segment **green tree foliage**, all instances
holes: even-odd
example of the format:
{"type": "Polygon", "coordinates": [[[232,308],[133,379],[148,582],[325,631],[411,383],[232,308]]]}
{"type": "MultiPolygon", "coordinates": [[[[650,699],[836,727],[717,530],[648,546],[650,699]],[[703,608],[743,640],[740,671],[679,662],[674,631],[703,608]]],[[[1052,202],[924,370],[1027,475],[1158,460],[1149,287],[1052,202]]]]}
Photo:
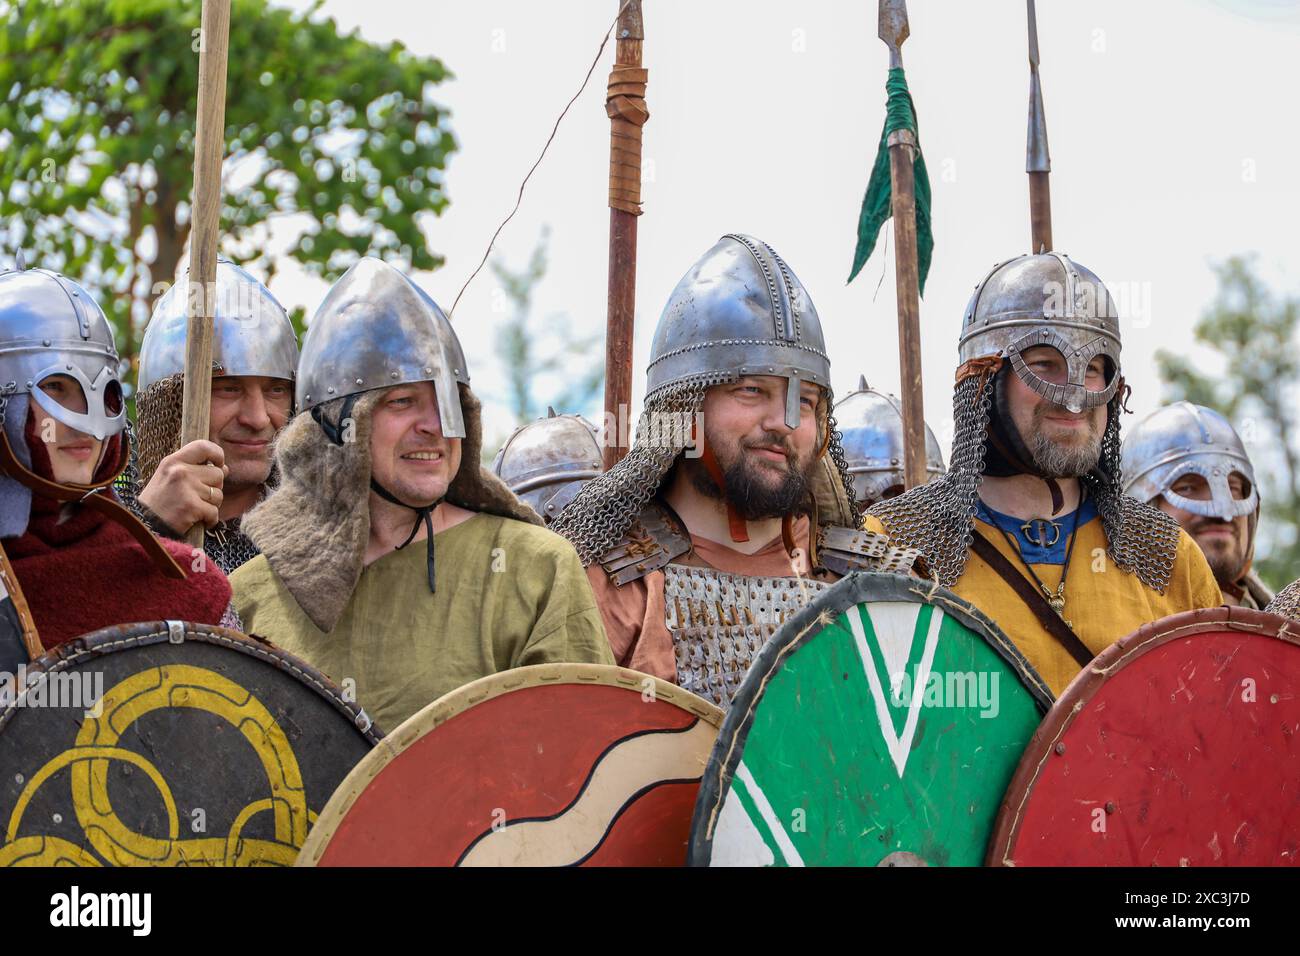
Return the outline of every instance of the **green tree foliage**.
{"type": "MultiPolygon", "coordinates": [[[[601,336],[580,337],[573,333],[567,315],[551,315],[540,323],[532,319],[533,290],[546,274],[549,231],[545,228],[526,265],[516,272],[498,260],[488,263],[512,314],[496,332],[496,353],[506,375],[507,401],[518,426],[542,416],[548,404],[562,414],[582,414],[601,391],[604,383],[604,355],[600,348],[601,336]],[[561,376],[566,384],[546,395],[542,386],[546,376],[561,376]]],[[[485,443],[484,458],[489,463],[506,436],[500,436],[495,443],[485,443]]]]}
{"type": "Polygon", "coordinates": [[[1300,361],[1296,346],[1296,331],[1300,318],[1300,297],[1277,298],[1255,273],[1252,258],[1234,256],[1215,267],[1219,285],[1216,298],[1194,327],[1195,341],[1218,354],[1224,364],[1221,378],[1208,375],[1191,356],[1160,350],[1156,357],[1170,402],[1183,399],[1217,409],[1233,422],[1250,451],[1264,504],[1255,565],[1266,581],[1276,588],[1300,576],[1300,460],[1297,453],[1297,419],[1295,401],[1300,378],[1300,361]]]}
{"type": "MultiPolygon", "coordinates": [[[[97,293],[112,322],[123,359],[133,361],[151,304],[175,275],[189,236],[201,0],[0,0],[0,240],[9,254],[20,243],[29,264],[56,268],[83,281],[97,293]]],[[[427,248],[419,214],[438,214],[446,207],[442,172],[455,145],[444,110],[432,100],[434,86],[451,75],[438,59],[415,57],[400,44],[375,45],[352,33],[341,35],[332,20],[311,20],[319,5],[300,15],[262,0],[233,0],[231,17],[220,252],[270,280],[277,263],[264,252],[271,221],[289,216],[302,233],[287,253],[309,271],[332,281],[363,254],[382,256],[421,271],[436,268],[443,260],[427,248]]]]}

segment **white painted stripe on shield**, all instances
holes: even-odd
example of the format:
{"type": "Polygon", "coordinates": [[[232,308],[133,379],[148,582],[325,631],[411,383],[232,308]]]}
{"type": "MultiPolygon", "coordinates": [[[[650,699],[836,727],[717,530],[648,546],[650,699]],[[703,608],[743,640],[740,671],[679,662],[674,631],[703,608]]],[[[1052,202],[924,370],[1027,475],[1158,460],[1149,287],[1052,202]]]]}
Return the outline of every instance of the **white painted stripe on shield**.
{"type": "Polygon", "coordinates": [[[754,779],[751,773],[742,761],[737,765],[736,774],[743,783],[749,795],[777,843],[788,866],[804,866],[804,862],[775,813],[765,794],[754,779]]]}
{"type": "Polygon", "coordinates": [[[732,787],[728,792],[715,831],[709,865],[717,867],[726,866],[748,867],[769,866],[774,863],[774,854],[767,844],[761,832],[750,818],[742,803],[737,791],[737,784],[734,780],[732,787]]]}
{"type": "MultiPolygon", "coordinates": [[[[943,618],[943,612],[935,606],[932,611],[925,647],[912,685],[907,718],[901,738],[895,732],[889,706],[876,671],[874,660],[861,619],[862,605],[849,609],[846,613],[876,708],[878,724],[883,738],[901,780],[919,719],[920,710],[937,645],[938,634],[943,618]]],[[[892,601],[878,608],[885,617],[894,611],[892,601]]],[[[875,615],[871,619],[875,630],[875,615]]]]}

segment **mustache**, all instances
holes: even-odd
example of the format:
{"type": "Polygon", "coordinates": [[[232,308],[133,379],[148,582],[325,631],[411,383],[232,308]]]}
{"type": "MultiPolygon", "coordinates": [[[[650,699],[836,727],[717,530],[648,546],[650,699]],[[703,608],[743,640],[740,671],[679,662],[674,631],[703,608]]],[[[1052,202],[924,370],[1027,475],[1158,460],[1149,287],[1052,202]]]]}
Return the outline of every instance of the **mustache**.
{"type": "Polygon", "coordinates": [[[1218,518],[1200,518],[1191,525],[1191,532],[1195,533],[1208,528],[1235,528],[1234,522],[1225,520],[1218,518]]]}
{"type": "Polygon", "coordinates": [[[789,458],[794,457],[795,453],[788,440],[773,435],[770,439],[742,443],[742,448],[746,450],[765,450],[778,452],[789,458]]]}

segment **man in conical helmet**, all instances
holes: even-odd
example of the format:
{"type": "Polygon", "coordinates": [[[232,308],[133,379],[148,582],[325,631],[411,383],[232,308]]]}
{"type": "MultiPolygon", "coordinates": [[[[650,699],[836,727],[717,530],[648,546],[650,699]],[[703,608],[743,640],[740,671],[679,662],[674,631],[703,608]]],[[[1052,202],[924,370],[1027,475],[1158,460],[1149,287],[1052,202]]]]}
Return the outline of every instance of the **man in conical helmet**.
{"type": "MultiPolygon", "coordinates": [[[[219,568],[194,564],[189,546],[173,541],[160,542],[116,497],[111,486],[125,467],[129,453],[123,397],[112,330],[102,310],[87,290],[61,273],[21,268],[0,274],[0,480],[0,536],[18,582],[4,580],[4,591],[25,596],[24,628],[33,628],[40,640],[27,642],[27,656],[54,648],[79,635],[107,626],[145,620],[170,619],[239,626],[228,612],[231,588],[219,568]]],[[[12,647],[0,650],[0,670],[12,671],[12,647]]]]}
{"type": "Polygon", "coordinates": [[[259,281],[241,268],[221,258],[216,270],[210,426],[208,438],[181,446],[181,421],[189,294],[188,276],[158,299],[141,346],[135,431],[138,450],[134,480],[135,510],[159,535],[181,539],[194,524],[206,525],[204,550],[228,574],[258,553],[239,527],[241,516],[266,495],[272,472],[272,442],[292,414],[294,382],[298,358],[296,335],[284,308],[259,281]]]}
{"type": "Polygon", "coordinates": [[[1172,516],[1200,545],[1218,582],[1223,603],[1261,610],[1274,596],[1251,569],[1261,504],[1252,463],[1238,434],[1225,417],[1210,408],[1181,401],[1155,411],[1140,422],[1125,439],[1122,454],[1125,493],[1154,505],[1172,516]]]}
{"type": "MultiPolygon", "coordinates": [[[[901,406],[897,398],[869,387],[864,376],[860,376],[858,388],[837,402],[834,411],[841,433],[845,459],[859,506],[865,509],[876,502],[902,493],[904,489],[904,432],[901,406]]],[[[945,473],[941,449],[933,431],[926,425],[926,471],[929,481],[945,473]]]]}
{"type": "Polygon", "coordinates": [[[586,482],[601,473],[602,451],[596,428],[579,415],[559,415],[549,406],[547,416],[519,427],[510,436],[495,457],[492,469],[520,499],[542,517],[550,525],[574,498],[586,482]]]}
{"type": "Polygon", "coordinates": [[[277,440],[278,488],[244,517],[243,528],[262,553],[232,574],[236,603],[247,628],[306,660],[340,683],[353,681],[359,703],[388,731],[443,694],[478,678],[516,666],[556,661],[609,663],[610,657],[590,588],[574,551],[480,463],[480,406],[471,389],[463,352],[451,325],[430,296],[392,266],[367,256],[334,284],[305,335],[296,392],[299,411],[277,440]]]}
{"type": "Polygon", "coordinates": [[[887,532],[896,545],[920,548],[935,579],[994,618],[1057,694],[1095,654],[1140,625],[1172,613],[1219,604],[1219,589],[1200,549],[1169,515],[1124,495],[1121,490],[1119,416],[1126,392],[1120,369],[1120,329],[1112,298],[1094,273],[1060,253],[1022,256],[995,266],[975,290],[964,315],[954,396],[955,435],[947,475],[870,508],[866,527],[887,532]]]}
{"type": "Polygon", "coordinates": [[[589,482],[552,526],[573,542],[588,572],[617,662],[672,681],[723,706],[729,704],[755,653],[784,619],[837,577],[854,569],[908,571],[915,553],[892,550],[882,535],[862,533],[831,411],[830,368],[818,316],[800,281],[769,245],[746,235],[725,235],[685,275],[667,302],[654,336],[645,403],[632,449],[620,463],[589,482]]]}

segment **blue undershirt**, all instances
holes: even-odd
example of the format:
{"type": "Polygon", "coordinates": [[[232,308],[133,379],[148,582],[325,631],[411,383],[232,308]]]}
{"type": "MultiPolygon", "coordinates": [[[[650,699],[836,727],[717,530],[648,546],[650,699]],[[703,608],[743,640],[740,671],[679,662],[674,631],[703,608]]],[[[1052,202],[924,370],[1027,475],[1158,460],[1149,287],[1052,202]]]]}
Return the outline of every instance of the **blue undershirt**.
{"type": "MultiPolygon", "coordinates": [[[[1005,530],[1016,543],[1025,562],[1031,564],[1064,565],[1070,536],[1075,526],[1075,511],[1052,518],[1060,527],[1060,533],[1052,547],[1042,547],[1028,540],[1022,529],[1026,521],[994,510],[979,499],[977,503],[976,518],[988,524],[1005,530]]],[[[1077,510],[1079,528],[1098,517],[1096,506],[1091,499],[1086,499],[1077,510]]]]}

